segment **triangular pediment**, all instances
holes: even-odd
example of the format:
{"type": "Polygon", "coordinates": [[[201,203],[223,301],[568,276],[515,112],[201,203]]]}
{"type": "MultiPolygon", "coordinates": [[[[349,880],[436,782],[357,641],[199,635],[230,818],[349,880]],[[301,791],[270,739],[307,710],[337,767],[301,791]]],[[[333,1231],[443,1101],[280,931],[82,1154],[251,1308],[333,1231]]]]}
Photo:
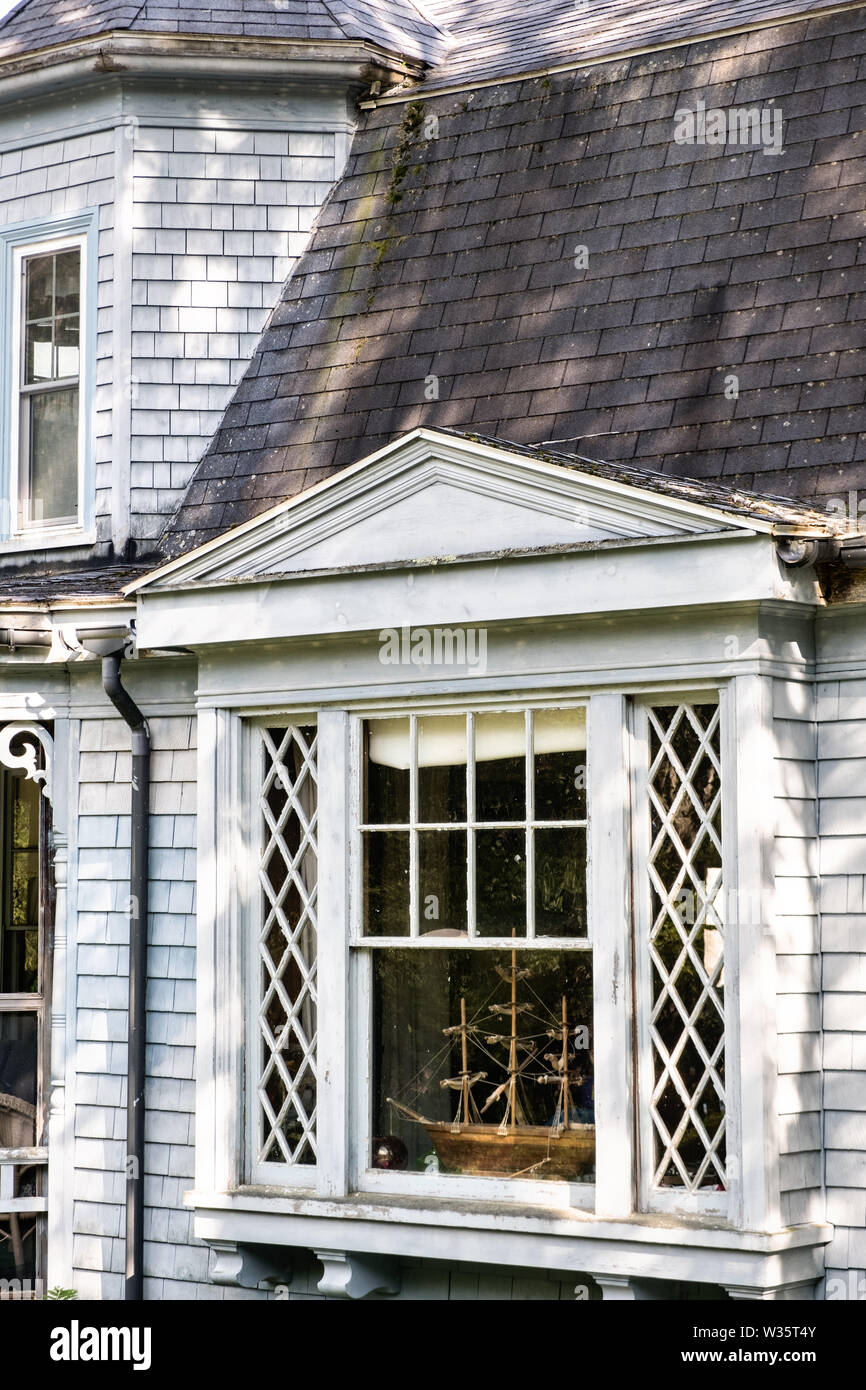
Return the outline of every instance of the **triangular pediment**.
{"type": "Polygon", "coordinates": [[[768,530],[772,528],[695,500],[654,490],[648,474],[646,487],[623,479],[613,467],[608,477],[600,464],[585,472],[579,462],[563,465],[502,445],[421,428],[300,495],[153,572],[132,588],[167,588],[405,563],[415,565],[434,560],[654,538],[694,536],[728,530],[768,530]]]}

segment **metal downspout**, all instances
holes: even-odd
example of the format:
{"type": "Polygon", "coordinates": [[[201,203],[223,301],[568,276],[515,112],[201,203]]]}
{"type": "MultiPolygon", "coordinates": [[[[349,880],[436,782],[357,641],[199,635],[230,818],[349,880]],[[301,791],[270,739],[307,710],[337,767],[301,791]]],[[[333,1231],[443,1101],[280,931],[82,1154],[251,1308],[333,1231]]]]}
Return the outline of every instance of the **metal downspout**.
{"type": "Polygon", "coordinates": [[[150,736],[145,718],[122,684],[120,678],[121,652],[102,657],[102,679],[105,692],[129,727],[132,735],[131,804],[131,852],[129,908],[129,990],[126,1185],[126,1245],[125,1296],[126,1301],[141,1301],[143,1296],[144,1187],[146,1016],[149,820],[150,736]]]}
{"type": "Polygon", "coordinates": [[[129,933],[129,969],[126,1184],[125,1301],[143,1300],[145,1109],[147,941],[149,873],[149,827],[150,737],[146,719],[121,682],[121,663],[130,635],[129,629],[78,629],[78,640],[82,648],[102,658],[102,688],[131,731],[132,760],[131,777],[131,851],[128,907],[129,933]]]}

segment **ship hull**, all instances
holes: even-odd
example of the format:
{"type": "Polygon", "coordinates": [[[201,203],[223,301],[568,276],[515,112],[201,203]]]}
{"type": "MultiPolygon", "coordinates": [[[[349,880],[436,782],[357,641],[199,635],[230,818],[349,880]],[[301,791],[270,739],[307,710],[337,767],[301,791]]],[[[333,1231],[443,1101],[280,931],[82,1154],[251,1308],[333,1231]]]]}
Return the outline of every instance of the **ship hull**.
{"type": "Polygon", "coordinates": [[[433,1144],[443,1170],[450,1173],[480,1176],[524,1176],[541,1180],[578,1180],[592,1173],[594,1165],[594,1124],[577,1124],[561,1130],[540,1126],[520,1126],[502,1135],[496,1125],[474,1124],[454,1126],[446,1122],[425,1122],[424,1127],[433,1144]]]}

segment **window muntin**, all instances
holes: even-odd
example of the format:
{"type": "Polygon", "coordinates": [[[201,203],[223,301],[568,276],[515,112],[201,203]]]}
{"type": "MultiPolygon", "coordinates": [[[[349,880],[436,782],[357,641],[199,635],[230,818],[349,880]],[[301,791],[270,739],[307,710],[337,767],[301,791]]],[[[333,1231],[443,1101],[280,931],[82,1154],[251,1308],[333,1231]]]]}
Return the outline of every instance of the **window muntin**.
{"type": "Polygon", "coordinates": [[[86,272],[85,237],[80,236],[16,247],[14,258],[13,318],[16,340],[12,372],[12,529],[20,533],[78,526],[81,522],[85,447],[84,390],[82,345],[87,334],[85,284],[86,272]]]}
{"type": "Polygon", "coordinates": [[[363,933],[366,938],[416,938],[436,928],[489,939],[586,938],[586,718],[584,709],[573,708],[383,718],[366,721],[362,835],[364,892],[363,933]]]}
{"type": "Polygon", "coordinates": [[[318,796],[317,737],[315,725],[253,728],[254,765],[257,769],[260,854],[258,865],[259,921],[257,935],[258,976],[257,1037],[254,1047],[254,1158],[256,1164],[313,1167],[317,1154],[317,1068],[318,990],[317,986],[318,796]]]}
{"type": "Polygon", "coordinates": [[[724,927],[723,919],[722,794],[719,704],[707,701],[648,706],[649,764],[647,784],[650,842],[646,865],[650,892],[648,1037],[652,1060],[652,1090],[648,1101],[652,1130],[651,1187],[666,1192],[678,1189],[690,1194],[726,1191],[725,1142],[724,927]]]}

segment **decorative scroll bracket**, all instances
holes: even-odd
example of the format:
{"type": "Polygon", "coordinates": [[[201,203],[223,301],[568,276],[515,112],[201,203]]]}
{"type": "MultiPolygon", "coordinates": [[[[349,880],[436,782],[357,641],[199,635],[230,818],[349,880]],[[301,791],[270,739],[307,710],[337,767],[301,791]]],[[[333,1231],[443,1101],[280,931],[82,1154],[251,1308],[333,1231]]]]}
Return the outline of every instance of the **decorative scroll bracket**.
{"type": "Polygon", "coordinates": [[[318,1284],[319,1292],[332,1298],[349,1299],[361,1299],[374,1292],[390,1295],[398,1293],[400,1289],[400,1280],[396,1261],[386,1256],[369,1255],[335,1250],[316,1249],[314,1253],[323,1266],[323,1275],[318,1284]]]}
{"type": "Polygon", "coordinates": [[[211,1283],[242,1288],[257,1288],[268,1282],[282,1281],[287,1283],[291,1280],[292,1270],[291,1254],[285,1250],[262,1246],[247,1246],[231,1241],[211,1241],[210,1245],[215,1254],[209,1276],[211,1283]]]}
{"type": "Polygon", "coordinates": [[[50,733],[39,723],[35,721],[8,723],[0,729],[0,764],[10,769],[24,769],[26,779],[42,784],[41,789],[48,801],[52,803],[52,781],[54,742],[50,733]],[[19,739],[24,741],[23,751],[18,754],[11,752],[11,744],[19,739]],[[43,749],[45,767],[39,768],[39,744],[43,749]]]}

